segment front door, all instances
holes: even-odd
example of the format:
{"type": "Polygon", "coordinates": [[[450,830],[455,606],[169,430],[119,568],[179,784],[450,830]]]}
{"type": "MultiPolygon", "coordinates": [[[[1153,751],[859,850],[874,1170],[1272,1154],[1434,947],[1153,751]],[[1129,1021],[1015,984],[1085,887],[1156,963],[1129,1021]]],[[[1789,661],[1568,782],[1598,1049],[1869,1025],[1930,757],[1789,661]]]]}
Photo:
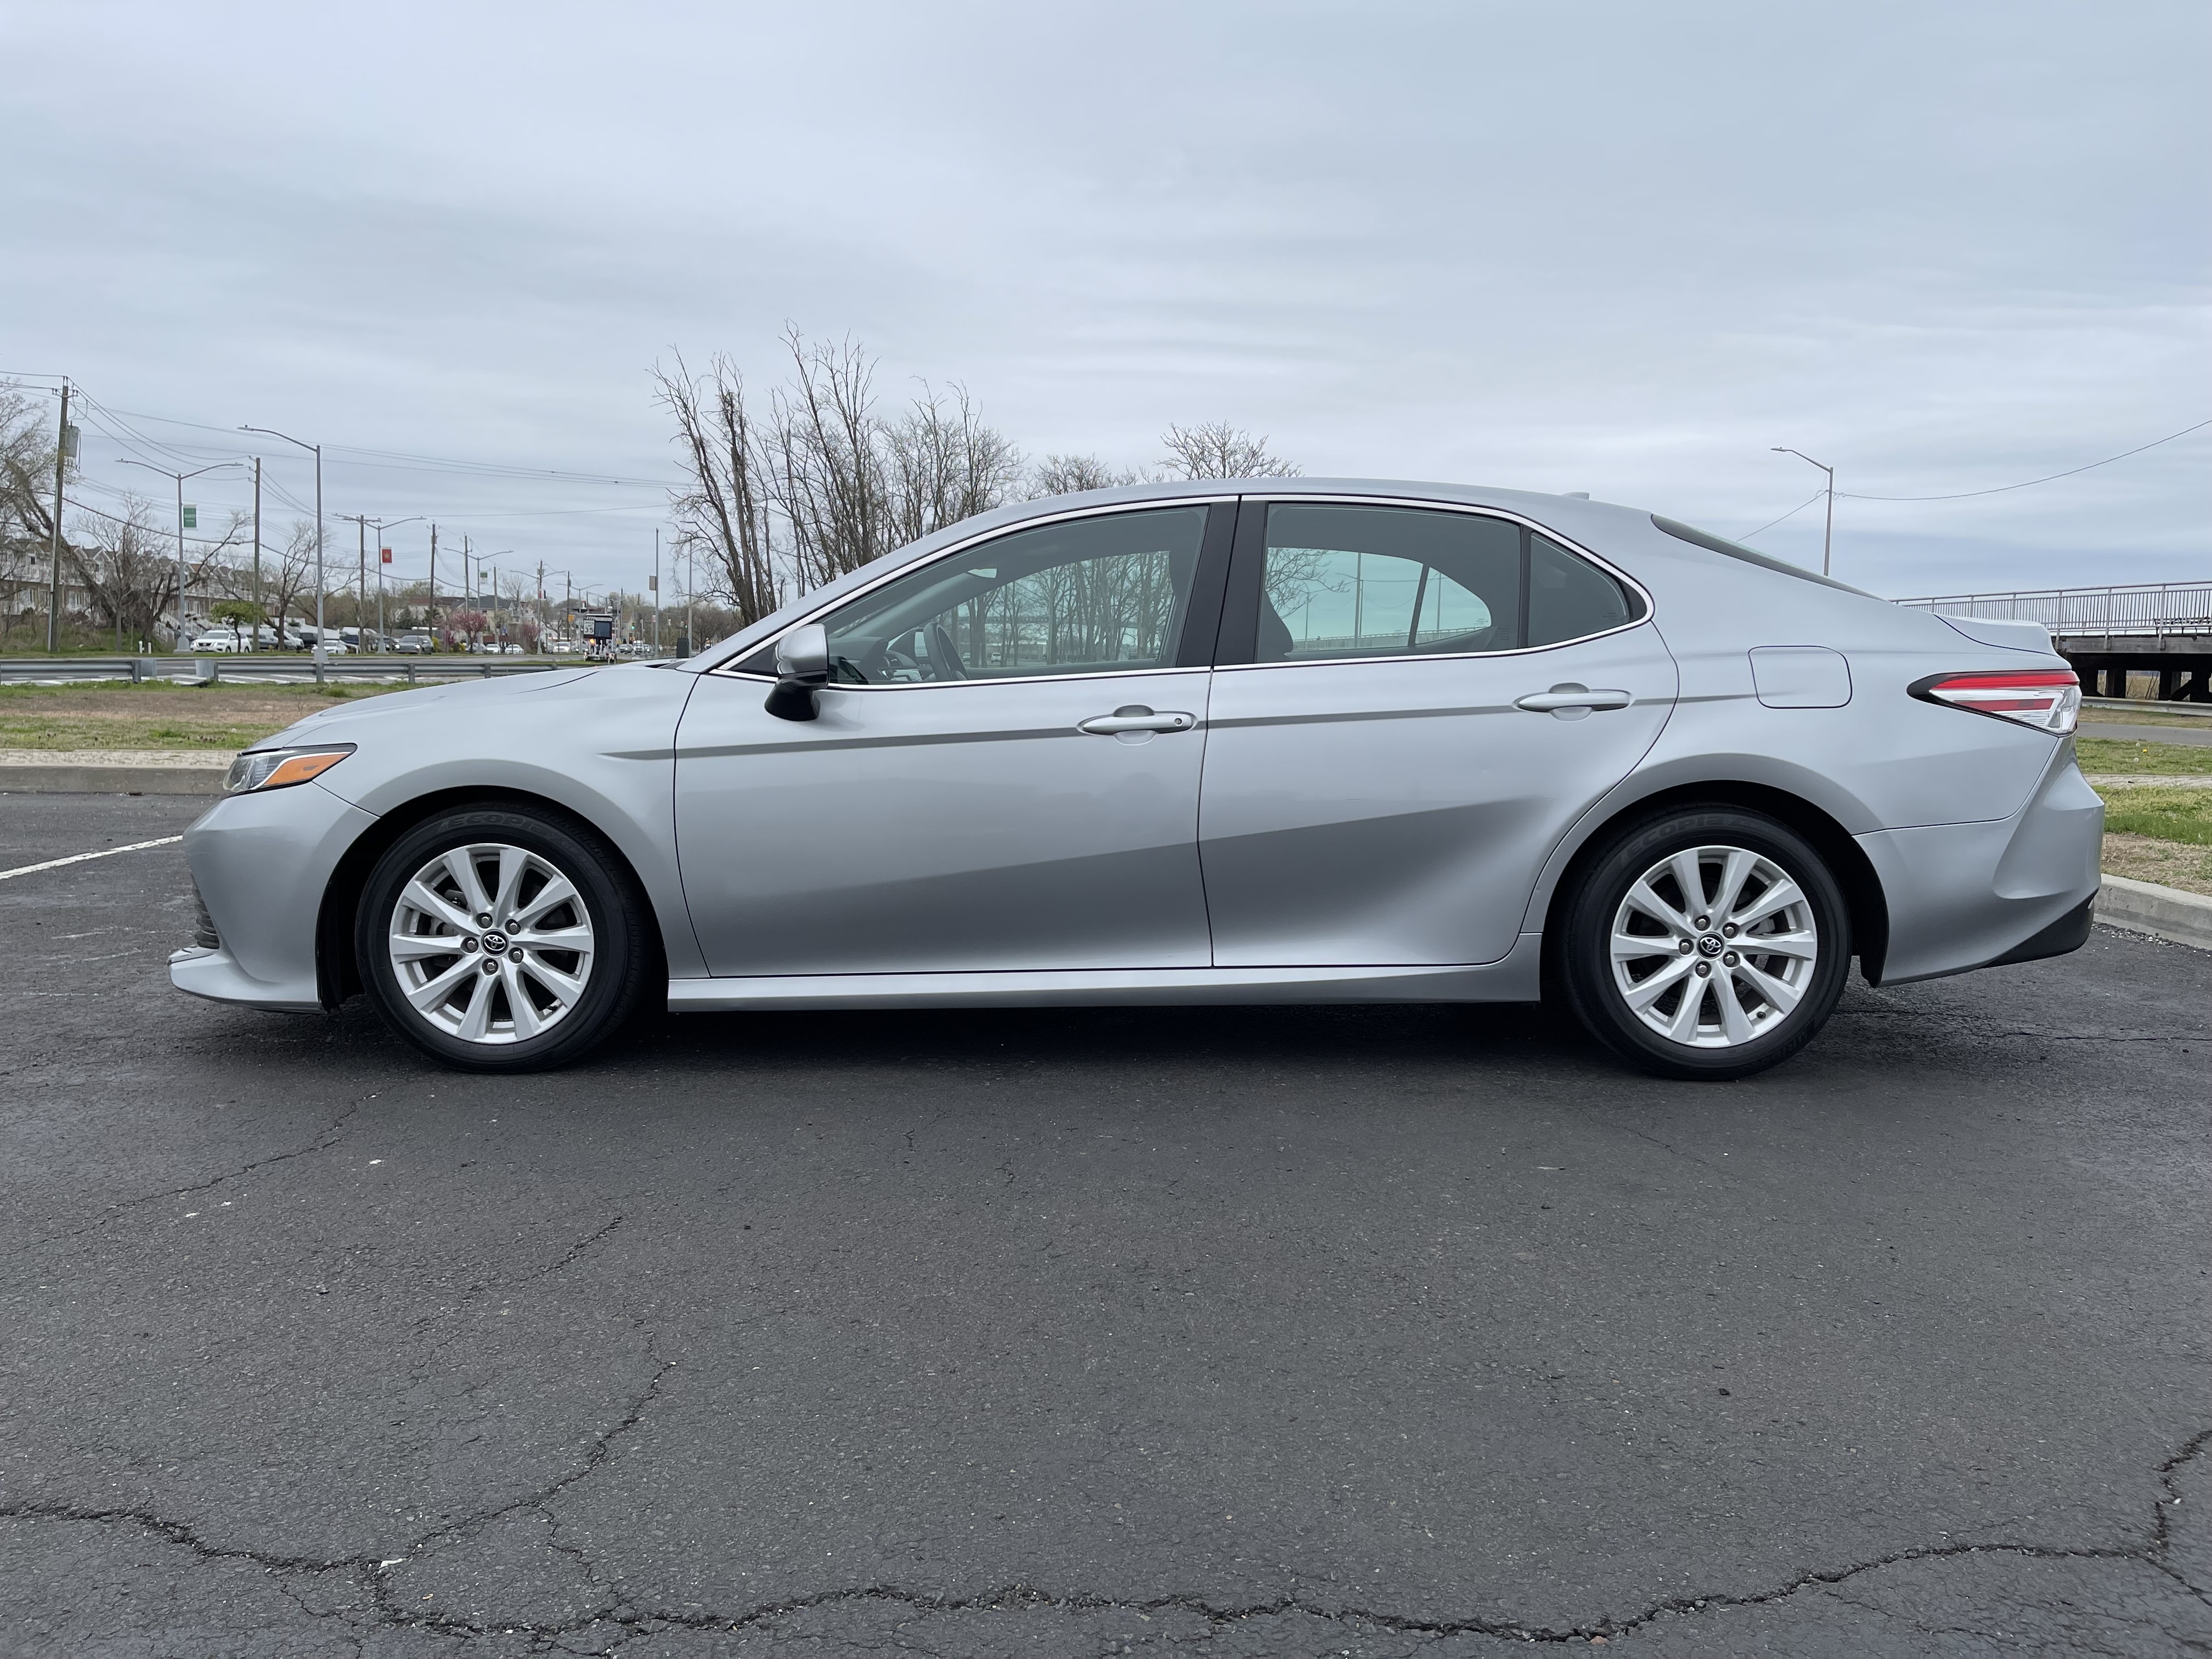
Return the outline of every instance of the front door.
{"type": "Polygon", "coordinates": [[[834,670],[813,721],[790,722],[763,709],[764,680],[741,672],[703,674],[678,732],[676,786],[678,848],[685,892],[710,971],[718,975],[1167,968],[1205,965],[1209,939],[1195,840],[1210,650],[1233,505],[1181,504],[1066,518],[957,551],[860,594],[824,617],[834,670]]]}
{"type": "Polygon", "coordinates": [[[1538,532],[1498,515],[1306,501],[1244,504],[1210,714],[1200,845],[1219,967],[1483,963],[1509,953],[1541,865],[1577,817],[1629,772],[1656,738],[1675,697],[1676,669],[1632,587],[1538,532]]]}

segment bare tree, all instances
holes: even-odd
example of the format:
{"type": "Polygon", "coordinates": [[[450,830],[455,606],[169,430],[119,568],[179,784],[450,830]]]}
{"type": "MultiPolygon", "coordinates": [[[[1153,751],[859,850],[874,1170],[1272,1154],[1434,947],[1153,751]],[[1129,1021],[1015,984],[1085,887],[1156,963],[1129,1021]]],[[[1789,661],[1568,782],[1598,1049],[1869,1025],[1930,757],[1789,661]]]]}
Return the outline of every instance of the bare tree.
{"type": "MultiPolygon", "coordinates": [[[[158,508],[141,497],[128,495],[120,515],[88,508],[80,509],[75,538],[64,541],[64,557],[72,574],[90,597],[92,608],[114,628],[118,650],[125,636],[153,641],[167,620],[165,614],[175,606],[179,572],[173,530],[157,527],[158,508]]],[[[238,542],[251,518],[234,511],[221,540],[202,544],[196,563],[188,551],[184,574],[188,587],[236,589],[239,575],[223,556],[238,542]]]]}
{"type": "Polygon", "coordinates": [[[126,498],[123,515],[100,514],[84,519],[66,550],[74,577],[88,592],[93,608],[113,627],[118,651],[125,637],[149,641],[174,589],[176,568],[165,534],[155,526],[154,505],[136,496],[126,498]]]}
{"type": "Polygon", "coordinates": [[[904,416],[888,422],[877,412],[874,360],[855,343],[810,343],[793,328],[783,336],[793,368],[787,384],[771,390],[764,415],[756,415],[740,373],[718,353],[704,375],[694,377],[678,355],[673,373],[655,368],[659,402],[675,416],[687,482],[673,496],[680,544],[706,554],[712,592],[732,599],[739,627],[770,612],[787,592],[817,587],[906,543],[1017,497],[1023,464],[1015,446],[982,422],[963,386],[940,394],[926,385],[904,416]]]}
{"type": "Polygon", "coordinates": [[[270,611],[277,629],[279,647],[292,643],[287,625],[292,603],[312,589],[316,552],[317,528],[313,520],[294,520],[283,544],[275,550],[276,556],[267,585],[273,599],[270,611]]]}
{"type": "Polygon", "coordinates": [[[730,595],[744,624],[773,612],[781,599],[771,540],[769,477],[767,462],[750,415],[742,376],[720,353],[712,358],[707,375],[693,378],[679,353],[673,374],[655,368],[659,402],[676,417],[689,483],[673,499],[679,544],[705,553],[716,577],[715,588],[730,595]]]}
{"type": "Polygon", "coordinates": [[[1032,468],[1029,481],[1030,496],[1036,498],[1138,484],[1156,481],[1144,471],[1137,468],[1113,468],[1094,454],[1048,454],[1032,468]]]}
{"type": "Polygon", "coordinates": [[[1170,424],[1161,441],[1170,453],[1160,464],[1176,477],[1188,479],[1300,476],[1301,469],[1269,452],[1266,436],[1256,436],[1223,421],[1187,428],[1170,424]]]}
{"type": "Polygon", "coordinates": [[[54,437],[46,413],[36,401],[9,387],[0,387],[0,640],[4,638],[22,611],[42,609],[51,575],[54,437]]]}
{"type": "Polygon", "coordinates": [[[1000,507],[1014,497],[1021,473],[1021,457],[1010,441],[980,421],[965,387],[955,384],[951,404],[926,384],[907,416],[883,430],[884,467],[892,529],[897,544],[918,540],[945,526],[1000,507]]]}
{"type": "Polygon", "coordinates": [[[817,587],[889,550],[890,512],[878,422],[874,416],[873,361],[849,338],[837,345],[807,345],[794,327],[784,336],[795,370],[790,385],[771,394],[772,489],[777,507],[790,528],[795,574],[803,588],[817,587]]]}

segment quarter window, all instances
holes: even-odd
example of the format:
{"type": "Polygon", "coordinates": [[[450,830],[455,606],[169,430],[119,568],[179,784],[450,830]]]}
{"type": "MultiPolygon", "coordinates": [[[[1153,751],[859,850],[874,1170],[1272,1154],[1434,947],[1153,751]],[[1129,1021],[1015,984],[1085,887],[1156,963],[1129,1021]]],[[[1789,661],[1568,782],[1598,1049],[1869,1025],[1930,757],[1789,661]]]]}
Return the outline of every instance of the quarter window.
{"type": "Polygon", "coordinates": [[[1073,520],[1017,532],[938,561],[864,595],[824,617],[835,678],[846,684],[889,684],[1123,672],[1170,665],[1193,586],[1208,510],[1203,505],[1073,520]]]}
{"type": "Polygon", "coordinates": [[[1590,635],[1622,625],[1632,618],[1632,595],[1610,575],[1538,533],[1529,537],[1529,570],[1527,644],[1537,647],[1590,635]]]}
{"type": "Polygon", "coordinates": [[[1548,538],[1506,520],[1474,514],[1389,507],[1274,503],[1267,510],[1255,660],[1267,662],[1496,652],[1564,642],[1618,627],[1642,615],[1641,600],[1611,576],[1548,538]]]}

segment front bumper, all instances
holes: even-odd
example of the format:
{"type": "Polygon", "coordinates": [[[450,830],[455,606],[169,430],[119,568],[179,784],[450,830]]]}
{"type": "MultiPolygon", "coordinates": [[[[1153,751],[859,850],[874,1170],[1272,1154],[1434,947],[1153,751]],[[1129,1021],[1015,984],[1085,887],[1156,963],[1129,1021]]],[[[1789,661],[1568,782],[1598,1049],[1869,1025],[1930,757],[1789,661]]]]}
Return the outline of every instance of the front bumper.
{"type": "Polygon", "coordinates": [[[311,1012],[320,1008],[315,954],[316,926],[325,890],[341,857],[375,817],[313,782],[289,788],[225,797],[186,830],[183,850],[218,941],[179,951],[171,957],[171,980],[177,988],[216,1000],[285,1011],[311,1012]]]}
{"type": "Polygon", "coordinates": [[[1881,982],[1899,983],[2059,954],[2079,947],[2087,936],[2088,908],[2099,890],[2104,807],[2077,770],[2070,743],[2062,743],[2025,805],[2008,819],[1876,831],[1855,837],[1873,865],[1887,899],[1890,934],[1881,982]]]}

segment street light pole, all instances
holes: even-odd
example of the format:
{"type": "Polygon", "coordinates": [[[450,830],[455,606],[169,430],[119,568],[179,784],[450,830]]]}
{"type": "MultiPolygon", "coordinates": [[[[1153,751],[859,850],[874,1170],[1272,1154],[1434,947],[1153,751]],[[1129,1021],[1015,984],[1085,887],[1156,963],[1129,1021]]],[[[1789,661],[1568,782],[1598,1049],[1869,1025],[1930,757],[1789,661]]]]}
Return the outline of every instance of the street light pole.
{"type": "MultiPolygon", "coordinates": [[[[385,653],[386,617],[385,613],[384,535],[388,529],[407,523],[422,521],[419,514],[398,520],[374,520],[380,531],[379,597],[379,622],[378,655],[385,653]]],[[[363,598],[365,605],[365,581],[363,598]]]]}
{"type": "Polygon", "coordinates": [[[181,485],[185,481],[208,472],[242,463],[232,461],[216,463],[191,471],[176,472],[154,466],[150,464],[125,458],[119,464],[136,465],[173,478],[175,483],[177,553],[179,585],[177,623],[178,644],[180,648],[185,645],[185,634],[187,574],[181,485]]]}
{"type": "Polygon", "coordinates": [[[254,630],[253,649],[258,651],[258,631],[260,625],[262,532],[261,517],[262,496],[262,459],[257,455],[254,459],[254,505],[253,511],[254,537],[252,599],[256,615],[251,624],[254,630]]]}
{"type": "Polygon", "coordinates": [[[50,526],[50,550],[52,562],[47,647],[49,653],[59,653],[59,617],[62,603],[62,531],[65,471],[69,448],[69,409],[70,386],[65,376],[60,388],[60,414],[56,450],[53,513],[50,526]]]}
{"type": "Polygon", "coordinates": [[[1822,575],[1831,574],[1834,487],[1833,469],[1793,448],[1778,446],[1771,447],[1773,453],[1789,453],[1823,471],[1827,479],[1826,492],[1826,520],[1824,536],[1822,575]]]}
{"type": "MultiPolygon", "coordinates": [[[[276,430],[241,424],[240,429],[276,436],[313,453],[315,462],[316,538],[316,641],[313,655],[320,681],[320,666],[325,661],[324,599],[325,586],[324,574],[324,525],[321,445],[309,444],[276,430]]],[[[277,619],[280,644],[282,640],[283,618],[277,619]]]]}

